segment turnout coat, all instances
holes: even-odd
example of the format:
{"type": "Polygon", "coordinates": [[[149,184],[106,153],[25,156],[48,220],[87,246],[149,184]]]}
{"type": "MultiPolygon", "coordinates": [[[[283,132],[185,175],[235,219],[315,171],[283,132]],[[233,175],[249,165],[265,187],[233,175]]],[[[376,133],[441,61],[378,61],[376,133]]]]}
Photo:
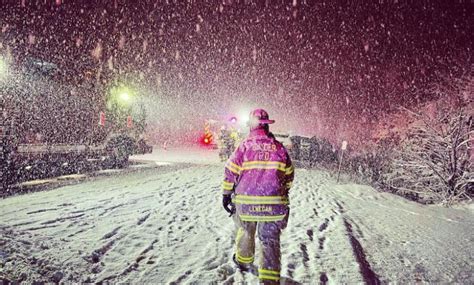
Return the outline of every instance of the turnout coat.
{"type": "Polygon", "coordinates": [[[239,146],[228,160],[225,167],[225,176],[222,186],[224,195],[233,195],[233,201],[236,206],[236,213],[242,221],[268,222],[284,220],[288,214],[288,207],[289,203],[288,194],[293,182],[294,174],[294,168],[290,158],[286,149],[280,142],[276,140],[272,134],[262,129],[256,129],[251,131],[249,135],[239,146]]]}

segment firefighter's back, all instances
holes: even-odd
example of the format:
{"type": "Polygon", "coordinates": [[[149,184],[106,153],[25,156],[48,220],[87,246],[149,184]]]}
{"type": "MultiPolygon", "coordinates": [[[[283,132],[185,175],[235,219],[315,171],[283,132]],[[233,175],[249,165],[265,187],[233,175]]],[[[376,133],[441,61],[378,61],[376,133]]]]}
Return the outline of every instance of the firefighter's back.
{"type": "Polygon", "coordinates": [[[286,195],[285,186],[287,163],[289,159],[288,154],[284,146],[271,135],[260,135],[247,138],[242,142],[245,152],[243,157],[241,178],[236,189],[236,194],[259,196],[279,196],[286,195]]]}

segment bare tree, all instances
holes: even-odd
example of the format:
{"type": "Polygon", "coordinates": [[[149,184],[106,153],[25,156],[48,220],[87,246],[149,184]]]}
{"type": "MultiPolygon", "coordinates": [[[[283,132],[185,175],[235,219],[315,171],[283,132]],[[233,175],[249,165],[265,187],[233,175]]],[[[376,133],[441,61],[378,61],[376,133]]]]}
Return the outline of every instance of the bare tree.
{"type": "Polygon", "coordinates": [[[405,195],[409,194],[448,205],[463,199],[472,199],[474,180],[472,156],[474,140],[474,125],[473,112],[471,104],[463,104],[451,111],[442,110],[436,114],[412,113],[416,120],[409,131],[407,136],[396,152],[392,160],[391,171],[386,175],[389,186],[397,192],[405,195]]]}

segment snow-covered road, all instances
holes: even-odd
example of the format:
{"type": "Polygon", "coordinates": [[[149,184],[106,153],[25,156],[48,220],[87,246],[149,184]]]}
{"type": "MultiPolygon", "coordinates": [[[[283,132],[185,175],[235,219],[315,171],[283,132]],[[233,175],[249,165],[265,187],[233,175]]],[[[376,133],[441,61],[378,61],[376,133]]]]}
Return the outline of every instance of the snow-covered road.
{"type": "MultiPolygon", "coordinates": [[[[257,277],[249,273],[242,274],[235,269],[231,261],[235,225],[222,208],[220,184],[223,174],[223,164],[210,159],[196,164],[173,163],[112,176],[98,177],[48,191],[33,193],[0,200],[0,278],[51,281],[126,282],[137,284],[196,283],[241,283],[258,284],[257,277]]],[[[371,187],[353,184],[337,184],[326,171],[297,169],[295,183],[291,193],[291,214],[289,224],[282,237],[282,275],[286,284],[347,283],[396,281],[402,283],[419,281],[473,283],[474,237],[474,213],[467,209],[448,209],[436,206],[423,206],[386,193],[378,193],[371,187]]]]}

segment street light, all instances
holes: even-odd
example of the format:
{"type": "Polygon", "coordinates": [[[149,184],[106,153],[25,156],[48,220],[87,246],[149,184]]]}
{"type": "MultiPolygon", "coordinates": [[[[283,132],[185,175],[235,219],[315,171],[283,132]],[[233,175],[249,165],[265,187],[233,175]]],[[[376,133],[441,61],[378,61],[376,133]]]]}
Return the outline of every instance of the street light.
{"type": "Polygon", "coordinates": [[[112,101],[117,102],[115,103],[124,106],[129,106],[132,102],[135,96],[135,93],[128,87],[124,85],[120,85],[120,86],[113,87],[110,91],[112,101]]]}
{"type": "Polygon", "coordinates": [[[131,98],[130,99],[130,94],[126,91],[124,91],[119,94],[119,99],[124,102],[128,102],[131,98]]]}

